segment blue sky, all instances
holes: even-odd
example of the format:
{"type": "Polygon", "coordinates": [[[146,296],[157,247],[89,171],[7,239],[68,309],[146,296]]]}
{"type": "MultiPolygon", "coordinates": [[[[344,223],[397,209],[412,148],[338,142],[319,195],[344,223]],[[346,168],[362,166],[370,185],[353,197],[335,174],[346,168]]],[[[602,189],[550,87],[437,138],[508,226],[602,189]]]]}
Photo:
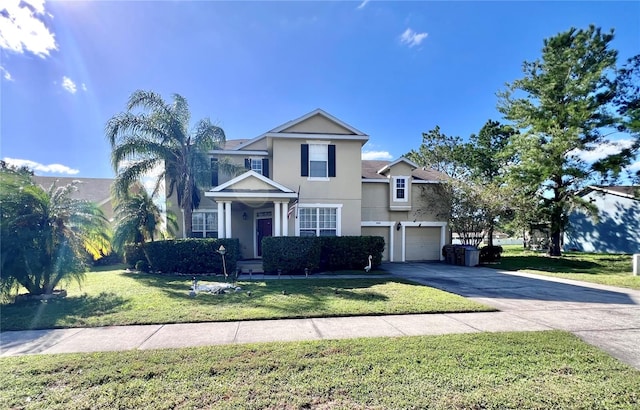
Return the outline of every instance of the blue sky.
{"type": "Polygon", "coordinates": [[[612,46],[619,51],[620,62],[640,52],[640,2],[478,2],[293,1],[285,2],[151,1],[84,1],[3,0],[0,10],[0,157],[17,164],[29,164],[40,175],[113,177],[103,126],[110,117],[124,110],[129,95],[136,89],[155,90],[169,100],[174,92],[183,95],[191,105],[192,121],[207,117],[224,129],[228,139],[251,138],[319,107],[371,136],[363,151],[364,159],[394,159],[420,146],[422,133],[439,125],[444,133],[464,137],[477,132],[489,118],[499,120],[496,94],[506,83],[522,77],[522,61],[539,58],[544,39],[573,27],[586,28],[590,24],[617,31],[612,46]]]}

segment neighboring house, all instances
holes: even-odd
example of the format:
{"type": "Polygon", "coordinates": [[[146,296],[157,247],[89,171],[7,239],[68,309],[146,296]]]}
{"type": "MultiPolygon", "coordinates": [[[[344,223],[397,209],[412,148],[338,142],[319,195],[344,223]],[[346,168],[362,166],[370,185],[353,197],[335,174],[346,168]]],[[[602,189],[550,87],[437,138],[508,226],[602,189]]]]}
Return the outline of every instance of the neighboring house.
{"type": "MultiPolygon", "coordinates": [[[[258,258],[262,256],[261,239],[267,236],[348,236],[371,235],[382,236],[387,244],[383,259],[391,261],[426,260],[441,260],[441,247],[448,241],[448,225],[424,208],[424,201],[434,183],[438,183],[436,172],[424,170],[403,157],[395,161],[361,161],[361,148],[369,140],[367,135],[322,110],[318,109],[249,140],[228,140],[223,150],[210,151],[213,166],[222,158],[244,167],[248,170],[235,177],[213,171],[211,187],[206,187],[199,208],[193,212],[191,233],[180,232],[179,236],[202,237],[239,238],[242,258],[258,258]]],[[[173,211],[180,217],[182,213],[174,206],[173,211]]]]}
{"type": "Polygon", "coordinates": [[[77,182],[77,190],[71,196],[76,199],[89,201],[95,203],[101,208],[109,222],[113,222],[114,214],[113,206],[111,200],[111,189],[114,179],[106,178],[86,178],[64,177],[34,176],[33,181],[38,185],[47,190],[54,184],[58,187],[67,185],[73,182],[77,182]]]}
{"type": "Polygon", "coordinates": [[[629,254],[640,253],[640,198],[638,194],[639,186],[590,186],[580,194],[582,198],[589,201],[597,207],[599,215],[599,220],[593,220],[586,211],[577,211],[570,214],[568,229],[564,236],[564,249],[588,252],[617,253],[624,253],[629,254]]]}

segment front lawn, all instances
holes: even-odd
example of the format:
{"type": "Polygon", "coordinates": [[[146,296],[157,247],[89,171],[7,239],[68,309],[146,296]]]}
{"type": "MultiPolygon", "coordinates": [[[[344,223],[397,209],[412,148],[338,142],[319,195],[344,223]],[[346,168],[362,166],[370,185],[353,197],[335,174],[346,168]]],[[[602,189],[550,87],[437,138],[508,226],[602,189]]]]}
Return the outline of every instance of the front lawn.
{"type": "MultiPolygon", "coordinates": [[[[263,319],[387,314],[487,311],[495,310],[459,296],[409,282],[386,278],[362,279],[323,279],[319,278],[239,282],[242,292],[223,295],[200,293],[195,297],[188,296],[192,278],[183,276],[155,275],[114,270],[89,272],[81,288],[74,283],[67,285],[68,297],[59,300],[25,302],[1,305],[0,329],[4,330],[142,324],[174,323],[263,319]]],[[[221,277],[201,278],[201,283],[208,281],[223,281],[221,277]]]]}
{"type": "Polygon", "coordinates": [[[425,408],[444,409],[575,409],[594,408],[637,409],[640,405],[640,373],[568,333],[551,331],[547,332],[490,333],[434,336],[220,346],[168,350],[25,356],[0,359],[0,407],[32,409],[120,408],[153,409],[162,408],[277,409],[391,409],[425,408]]]}
{"type": "Polygon", "coordinates": [[[640,276],[632,276],[632,260],[631,255],[585,253],[577,252],[563,252],[562,257],[551,257],[542,252],[525,250],[520,246],[505,246],[500,263],[483,265],[483,266],[512,271],[522,270],[538,274],[577,280],[607,285],[625,287],[635,289],[640,289],[640,276]]]}

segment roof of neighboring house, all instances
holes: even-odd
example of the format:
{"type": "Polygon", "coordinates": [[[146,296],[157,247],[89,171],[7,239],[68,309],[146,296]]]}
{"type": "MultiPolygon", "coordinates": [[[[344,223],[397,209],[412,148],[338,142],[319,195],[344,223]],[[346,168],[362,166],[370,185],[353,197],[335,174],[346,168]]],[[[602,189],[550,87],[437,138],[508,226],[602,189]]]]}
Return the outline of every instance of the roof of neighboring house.
{"type": "Polygon", "coordinates": [[[55,183],[57,187],[69,184],[78,180],[77,189],[72,195],[72,198],[93,202],[101,206],[107,203],[111,200],[111,186],[115,179],[107,178],[86,178],[64,177],[34,176],[33,181],[47,190],[55,183]]]}
{"type": "Polygon", "coordinates": [[[236,148],[238,146],[251,140],[249,139],[233,139],[231,140],[226,140],[224,146],[223,145],[223,150],[232,150],[236,148]]]}
{"type": "MultiPolygon", "coordinates": [[[[362,160],[362,179],[378,179],[383,180],[388,178],[384,175],[378,172],[393,163],[392,161],[376,160],[362,160]]],[[[412,173],[413,178],[417,180],[430,181],[440,181],[445,179],[443,175],[437,171],[419,167],[413,170],[412,173]]]]}
{"type": "Polygon", "coordinates": [[[592,185],[594,186],[589,186],[585,192],[585,194],[591,191],[598,191],[606,193],[620,196],[640,200],[640,185],[611,186],[604,186],[592,185]]]}

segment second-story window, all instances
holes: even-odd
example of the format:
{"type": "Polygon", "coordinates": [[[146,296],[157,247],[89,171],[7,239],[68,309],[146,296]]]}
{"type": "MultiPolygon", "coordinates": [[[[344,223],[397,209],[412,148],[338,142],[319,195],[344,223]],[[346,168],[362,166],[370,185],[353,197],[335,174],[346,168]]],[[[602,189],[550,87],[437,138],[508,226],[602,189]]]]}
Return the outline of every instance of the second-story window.
{"type": "Polygon", "coordinates": [[[323,178],[328,176],[327,170],[328,164],[328,154],[327,145],[323,144],[309,144],[309,177],[318,177],[323,178]]]}
{"type": "Polygon", "coordinates": [[[323,143],[301,144],[301,176],[306,176],[310,178],[326,179],[327,177],[336,177],[336,146],[331,144],[323,143]]]}
{"type": "Polygon", "coordinates": [[[394,201],[403,202],[408,201],[407,192],[407,183],[408,177],[394,177],[394,195],[393,197],[394,201]]]}
{"type": "Polygon", "coordinates": [[[252,158],[250,164],[251,170],[257,172],[255,173],[263,174],[262,159],[258,159],[252,158]]]}
{"type": "Polygon", "coordinates": [[[266,158],[245,158],[245,162],[244,164],[246,169],[251,170],[266,177],[269,177],[269,160],[266,158]]]}

